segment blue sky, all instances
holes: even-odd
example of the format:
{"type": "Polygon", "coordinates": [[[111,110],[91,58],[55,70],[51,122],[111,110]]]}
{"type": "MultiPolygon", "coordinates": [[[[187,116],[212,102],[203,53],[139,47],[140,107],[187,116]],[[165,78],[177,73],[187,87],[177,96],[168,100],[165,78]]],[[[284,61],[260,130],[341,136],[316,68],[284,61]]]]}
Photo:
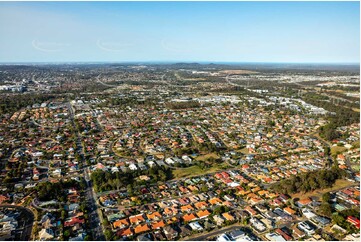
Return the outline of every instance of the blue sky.
{"type": "Polygon", "coordinates": [[[360,2],[151,2],[0,2],[0,62],[87,62],[168,61],[245,62],[323,62],[344,63],[354,62],[359,63],[360,55],[360,2]]]}

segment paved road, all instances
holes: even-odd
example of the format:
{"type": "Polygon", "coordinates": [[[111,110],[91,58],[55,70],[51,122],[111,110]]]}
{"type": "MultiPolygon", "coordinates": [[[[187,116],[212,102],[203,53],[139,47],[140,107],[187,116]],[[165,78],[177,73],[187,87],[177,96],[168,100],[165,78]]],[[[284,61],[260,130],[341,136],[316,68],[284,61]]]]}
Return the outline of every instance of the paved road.
{"type": "Polygon", "coordinates": [[[97,77],[96,78],[98,83],[99,83],[107,87],[114,87],[114,88],[118,87],[118,85],[114,85],[105,83],[104,82],[100,80],[100,75],[97,77]]]}
{"type": "Polygon", "coordinates": [[[75,131],[76,137],[76,142],[77,148],[76,150],[80,156],[82,161],[83,173],[78,173],[84,177],[86,181],[87,187],[85,195],[86,196],[87,204],[90,209],[89,217],[90,221],[90,230],[92,231],[93,239],[98,240],[104,241],[105,240],[103,224],[101,219],[102,217],[101,212],[98,206],[97,201],[96,195],[89,176],[89,168],[86,166],[84,166],[85,161],[84,160],[84,155],[83,150],[82,139],[76,127],[74,120],[74,112],[73,108],[69,102],[67,104],[70,114],[70,119],[75,131]]]}
{"type": "Polygon", "coordinates": [[[84,157],[85,157],[83,148],[82,139],[76,127],[74,119],[74,111],[72,106],[68,101],[67,105],[69,110],[70,115],[70,119],[75,131],[77,148],[76,150],[81,158],[81,162],[83,169],[80,169],[78,175],[84,177],[87,185],[86,193],[85,194],[88,205],[90,209],[89,217],[90,221],[90,229],[92,232],[94,240],[105,240],[103,229],[103,225],[101,221],[101,213],[96,202],[96,198],[95,194],[94,189],[90,180],[89,173],[89,167],[85,165],[84,157]],[[83,171],[83,173],[80,172],[83,171]]]}
{"type": "Polygon", "coordinates": [[[350,163],[350,158],[347,154],[345,162],[346,164],[353,173],[354,173],[358,172],[352,167],[351,161],[350,163]]]}
{"type": "MultiPolygon", "coordinates": [[[[38,205],[37,202],[39,202],[35,199],[33,199],[32,202],[32,206],[36,208],[37,209],[42,210],[48,212],[54,212],[61,211],[60,207],[59,209],[49,208],[44,208],[38,205]]],[[[57,204],[62,204],[61,202],[57,202],[57,204]]]]}
{"type": "Polygon", "coordinates": [[[84,171],[84,176],[87,183],[86,197],[90,210],[89,214],[90,224],[93,235],[94,240],[100,240],[104,241],[105,240],[104,231],[104,227],[102,223],[102,215],[100,210],[99,205],[97,202],[97,198],[95,194],[96,194],[92,185],[92,183],[89,176],[89,170],[87,169],[85,170],[84,171]]]}

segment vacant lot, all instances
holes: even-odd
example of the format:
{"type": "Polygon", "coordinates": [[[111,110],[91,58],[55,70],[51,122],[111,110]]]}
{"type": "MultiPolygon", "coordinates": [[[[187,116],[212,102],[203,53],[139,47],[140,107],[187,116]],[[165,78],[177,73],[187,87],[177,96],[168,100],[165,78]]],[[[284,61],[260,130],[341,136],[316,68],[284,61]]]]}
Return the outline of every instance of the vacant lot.
{"type": "Polygon", "coordinates": [[[215,153],[210,153],[208,154],[202,155],[197,157],[196,160],[202,161],[206,161],[210,159],[210,158],[217,159],[220,157],[215,153]]]}
{"type": "Polygon", "coordinates": [[[331,149],[331,155],[337,155],[335,154],[340,153],[348,149],[342,146],[332,146],[331,149]]]}
{"type": "Polygon", "coordinates": [[[227,168],[227,165],[222,163],[220,164],[214,164],[212,167],[208,168],[202,170],[199,166],[192,166],[187,168],[183,168],[177,169],[172,172],[175,179],[187,177],[192,176],[197,176],[205,174],[210,173],[216,172],[227,168]]]}
{"type": "Polygon", "coordinates": [[[249,154],[249,152],[248,148],[245,147],[245,148],[237,150],[237,151],[242,153],[245,154],[249,154]]]}

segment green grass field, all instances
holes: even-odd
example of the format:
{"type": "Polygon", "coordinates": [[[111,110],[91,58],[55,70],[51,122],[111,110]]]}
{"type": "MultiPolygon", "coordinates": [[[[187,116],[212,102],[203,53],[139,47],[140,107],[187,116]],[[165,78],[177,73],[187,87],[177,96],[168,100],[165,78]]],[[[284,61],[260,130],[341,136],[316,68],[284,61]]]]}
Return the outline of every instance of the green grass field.
{"type": "Polygon", "coordinates": [[[173,177],[176,179],[192,176],[196,176],[215,172],[226,169],[227,168],[227,164],[222,163],[220,164],[214,164],[212,167],[205,169],[202,170],[199,166],[191,166],[187,168],[173,170],[172,173],[173,173],[173,177]]]}
{"type": "Polygon", "coordinates": [[[347,148],[340,146],[332,146],[331,149],[331,155],[335,155],[339,152],[343,152],[343,151],[347,150],[347,148]]]}
{"type": "Polygon", "coordinates": [[[241,149],[237,150],[237,151],[242,153],[245,154],[249,154],[248,148],[245,148],[241,149]]]}
{"type": "Polygon", "coordinates": [[[210,154],[201,155],[196,158],[196,160],[203,161],[205,161],[209,159],[210,158],[218,159],[220,157],[215,153],[208,153],[210,154]]]}
{"type": "Polygon", "coordinates": [[[360,141],[356,141],[352,143],[353,146],[357,148],[358,147],[360,147],[360,141]]]}
{"type": "Polygon", "coordinates": [[[359,172],[360,170],[360,164],[356,164],[351,166],[353,170],[354,170],[359,172]]]}

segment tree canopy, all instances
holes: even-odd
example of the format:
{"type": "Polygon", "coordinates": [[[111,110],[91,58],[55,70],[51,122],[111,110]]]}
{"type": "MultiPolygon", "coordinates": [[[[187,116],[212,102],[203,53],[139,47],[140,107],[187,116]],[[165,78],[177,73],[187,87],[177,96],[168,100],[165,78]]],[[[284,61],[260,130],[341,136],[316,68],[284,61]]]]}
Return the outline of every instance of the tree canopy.
{"type": "Polygon", "coordinates": [[[344,178],[345,172],[337,167],[333,166],[331,169],[314,171],[304,173],[293,176],[291,178],[283,180],[279,183],[274,185],[272,188],[278,192],[290,194],[300,192],[307,192],[312,191],[317,189],[321,189],[329,187],[333,185],[337,179],[344,178]]]}

